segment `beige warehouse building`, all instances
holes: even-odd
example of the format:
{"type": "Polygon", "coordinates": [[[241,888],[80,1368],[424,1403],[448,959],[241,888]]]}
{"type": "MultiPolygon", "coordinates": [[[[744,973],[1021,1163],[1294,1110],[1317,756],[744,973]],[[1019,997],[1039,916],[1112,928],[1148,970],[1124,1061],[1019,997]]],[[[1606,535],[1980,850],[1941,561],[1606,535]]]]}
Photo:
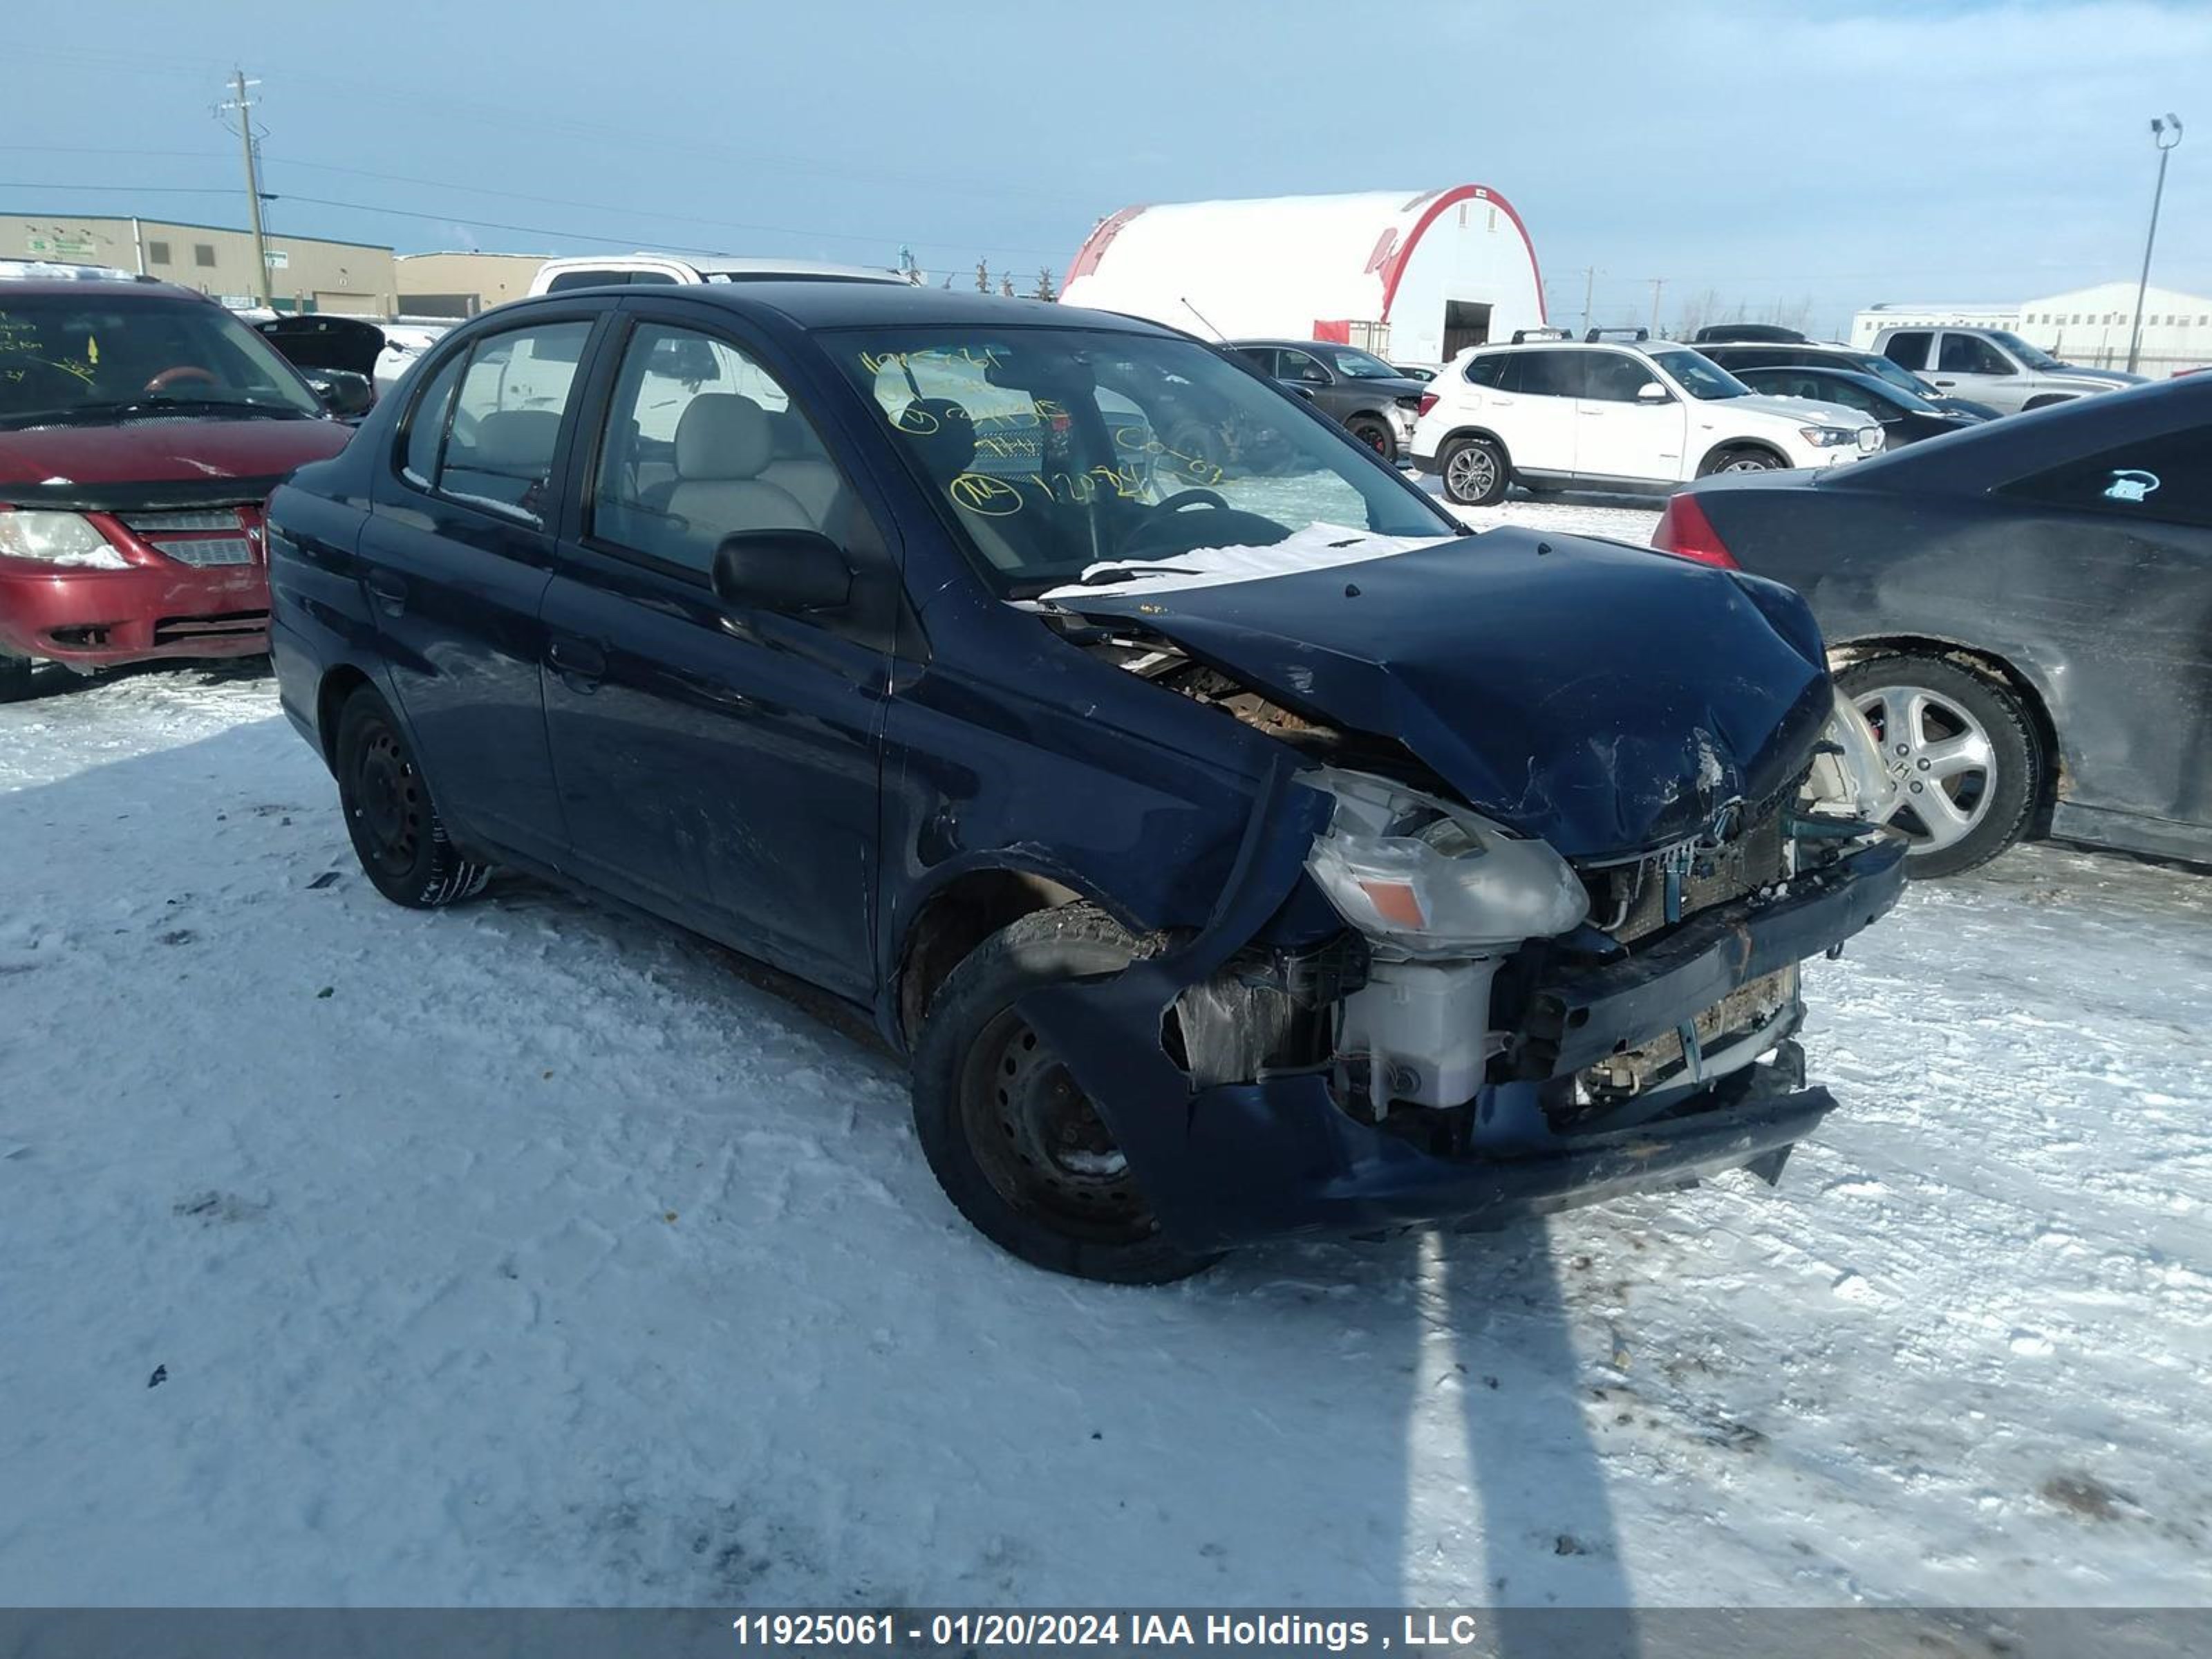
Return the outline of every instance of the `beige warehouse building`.
{"type": "Polygon", "coordinates": [[[408,316],[466,318],[495,305],[525,296],[545,255],[467,252],[436,252],[398,256],[396,261],[398,311],[408,316]]]}
{"type": "MultiPolygon", "coordinates": [[[[0,258],[26,258],[109,265],[195,289],[235,307],[259,303],[251,234],[244,230],[150,218],[0,213],[0,258]]],[[[278,309],[390,316],[394,309],[399,285],[392,247],[271,233],[265,234],[270,298],[278,309]]]]}

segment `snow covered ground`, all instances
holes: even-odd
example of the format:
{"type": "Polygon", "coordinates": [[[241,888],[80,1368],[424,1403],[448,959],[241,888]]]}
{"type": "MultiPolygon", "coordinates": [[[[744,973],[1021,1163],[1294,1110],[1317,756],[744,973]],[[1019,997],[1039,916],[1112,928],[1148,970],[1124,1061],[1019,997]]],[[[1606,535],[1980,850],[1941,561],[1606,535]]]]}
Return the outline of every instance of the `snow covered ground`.
{"type": "MultiPolygon", "coordinates": [[[[1490,1236],[1261,1249],[1164,1292],[1087,1287],[1025,1269],[974,1236],[937,1192],[910,1135],[899,1068],[832,1012],[794,1005],[711,946],[517,881],[435,916],[386,905],[354,868],[326,775],[280,715],[265,678],[143,672],[0,712],[0,1601],[50,1603],[1003,1602],[2203,1603],[2212,1537],[2212,877],[2040,848],[1962,881],[1917,890],[1841,962],[1811,966],[1811,1065],[1846,1103],[1771,1194],[1743,1176],[1490,1236]]],[[[1516,503],[1471,517],[1647,534],[1648,509],[1516,503]]]]}

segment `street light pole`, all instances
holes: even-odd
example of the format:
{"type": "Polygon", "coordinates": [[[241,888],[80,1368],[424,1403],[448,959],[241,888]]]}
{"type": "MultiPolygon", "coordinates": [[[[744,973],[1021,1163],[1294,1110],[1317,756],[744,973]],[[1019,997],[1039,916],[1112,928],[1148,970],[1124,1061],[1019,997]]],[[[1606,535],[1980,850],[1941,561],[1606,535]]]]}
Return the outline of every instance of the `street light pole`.
{"type": "Polygon", "coordinates": [[[2178,116],[2169,112],[2163,118],[2154,118],[2150,122],[2151,135],[2159,154],[2157,178],[2133,322],[2127,365],[2128,373],[2136,373],[2139,359],[2144,306],[2166,169],[2171,150],[2179,145],[2183,135],[2182,123],[2178,116]]]}

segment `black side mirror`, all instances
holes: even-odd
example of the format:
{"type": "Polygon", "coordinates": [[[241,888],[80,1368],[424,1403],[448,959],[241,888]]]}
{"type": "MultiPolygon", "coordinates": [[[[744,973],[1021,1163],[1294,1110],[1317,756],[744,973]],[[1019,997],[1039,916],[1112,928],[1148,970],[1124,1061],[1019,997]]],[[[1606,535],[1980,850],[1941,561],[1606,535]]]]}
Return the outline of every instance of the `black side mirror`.
{"type": "Polygon", "coordinates": [[[374,384],[368,377],[348,370],[322,369],[310,372],[307,378],[326,409],[341,418],[356,417],[366,413],[376,402],[374,384]]]}
{"type": "Polygon", "coordinates": [[[777,529],[741,532],[726,536],[718,545],[711,569],[711,585],[717,597],[729,604],[792,614],[838,610],[849,603],[854,574],[843,550],[828,538],[812,530],[777,529]]]}

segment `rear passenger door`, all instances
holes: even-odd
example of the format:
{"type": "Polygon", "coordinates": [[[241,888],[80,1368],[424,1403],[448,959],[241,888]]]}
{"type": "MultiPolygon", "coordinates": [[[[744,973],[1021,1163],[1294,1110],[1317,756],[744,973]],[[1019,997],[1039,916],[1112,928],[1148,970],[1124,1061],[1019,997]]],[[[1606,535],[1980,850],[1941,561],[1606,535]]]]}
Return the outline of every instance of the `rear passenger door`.
{"type": "Polygon", "coordinates": [[[1566,349],[1535,349],[1510,354],[1496,392],[1487,401],[1497,412],[1495,425],[1506,445],[1513,468],[1566,477],[1577,470],[1577,404],[1583,383],[1582,352],[1566,349]]]}
{"type": "Polygon", "coordinates": [[[550,743],[577,867],[594,884],[847,996],[873,992],[879,734],[899,602],[897,568],[880,514],[841,467],[760,345],[690,308],[633,301],[593,381],[594,416],[578,445],[576,495],[544,605],[544,691],[550,743]],[[723,537],[740,530],[816,530],[836,544],[856,575],[854,603],[833,614],[793,616],[724,604],[709,585],[713,558],[723,537]]]}
{"type": "Polygon", "coordinates": [[[432,788],[452,821],[515,854],[557,863],[565,839],[545,739],[538,669],[545,641],[538,607],[551,574],[554,530],[582,367],[609,302],[580,301],[460,342],[417,374],[393,452],[380,466],[358,550],[368,606],[392,690],[432,788]]]}

